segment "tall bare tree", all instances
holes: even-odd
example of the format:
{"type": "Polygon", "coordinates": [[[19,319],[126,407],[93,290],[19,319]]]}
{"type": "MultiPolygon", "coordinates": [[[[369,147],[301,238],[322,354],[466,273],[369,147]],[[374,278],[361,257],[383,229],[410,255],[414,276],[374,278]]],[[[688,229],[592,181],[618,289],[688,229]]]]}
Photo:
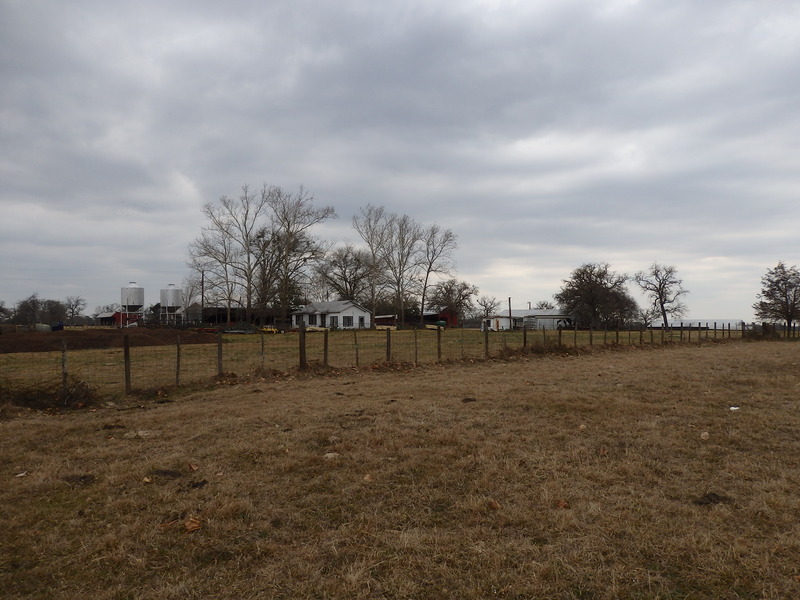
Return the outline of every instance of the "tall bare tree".
{"type": "Polygon", "coordinates": [[[421,235],[420,253],[419,262],[422,275],[420,299],[420,321],[424,321],[424,314],[429,287],[431,283],[431,277],[435,274],[445,274],[450,273],[453,266],[453,253],[457,248],[457,237],[450,229],[443,229],[436,223],[422,230],[421,235]]]}
{"type": "Polygon", "coordinates": [[[79,296],[68,296],[65,300],[64,304],[65,308],[67,321],[71,324],[75,324],[88,304],[85,299],[79,296]]]}
{"type": "Polygon", "coordinates": [[[296,194],[287,193],[277,187],[270,188],[267,201],[272,213],[269,235],[273,241],[272,249],[277,252],[276,300],[281,320],[287,321],[294,300],[299,294],[305,278],[309,277],[311,266],[324,256],[325,248],[322,242],[309,232],[312,227],[337,216],[333,207],[314,207],[314,198],[302,186],[296,194]]]}
{"type": "Polygon", "coordinates": [[[369,204],[360,209],[360,214],[353,217],[352,224],[366,245],[370,258],[368,278],[368,290],[365,304],[372,314],[370,321],[374,328],[376,309],[379,301],[383,294],[383,290],[387,283],[386,268],[384,259],[385,249],[391,230],[391,219],[384,208],[369,204]]]}
{"type": "Polygon", "coordinates": [[[653,263],[647,271],[637,272],[634,277],[635,283],[644,291],[662,320],[664,329],[669,326],[668,316],[681,317],[686,311],[686,307],[680,298],[690,292],[682,287],[682,281],[677,275],[677,267],[661,265],[653,263]]]}
{"type": "Polygon", "coordinates": [[[353,244],[347,244],[332,251],[316,268],[316,275],[333,293],[339,300],[350,300],[364,305],[369,293],[369,281],[372,265],[372,259],[368,250],[356,248],[353,244]]]}
{"type": "Polygon", "coordinates": [[[200,238],[194,241],[190,249],[190,263],[194,268],[209,271],[212,288],[222,292],[228,308],[228,320],[230,320],[231,304],[237,299],[245,309],[245,317],[248,322],[252,319],[253,298],[258,265],[254,251],[256,237],[263,227],[269,211],[269,189],[265,184],[260,194],[252,191],[245,183],[237,200],[223,195],[217,203],[207,203],[202,209],[207,221],[200,238]]]}
{"type": "Polygon", "coordinates": [[[405,310],[410,297],[418,291],[419,283],[419,255],[422,230],[419,224],[407,215],[391,215],[389,222],[389,231],[384,245],[382,258],[386,268],[387,281],[393,297],[401,325],[405,324],[405,310]]]}
{"type": "Polygon", "coordinates": [[[242,282],[234,266],[236,254],[233,239],[225,232],[209,228],[203,230],[202,235],[190,244],[188,265],[199,274],[203,284],[202,299],[204,304],[222,305],[226,307],[227,313],[227,321],[231,322],[233,304],[238,304],[242,282]]]}
{"type": "Polygon", "coordinates": [[[452,278],[440,282],[432,287],[431,300],[431,304],[439,309],[440,312],[448,312],[459,321],[463,320],[473,309],[472,298],[477,295],[479,291],[477,287],[466,282],[452,278]]]}
{"type": "Polygon", "coordinates": [[[479,309],[479,317],[488,317],[493,315],[500,308],[500,302],[496,297],[492,296],[483,295],[477,299],[476,303],[479,309]]]}

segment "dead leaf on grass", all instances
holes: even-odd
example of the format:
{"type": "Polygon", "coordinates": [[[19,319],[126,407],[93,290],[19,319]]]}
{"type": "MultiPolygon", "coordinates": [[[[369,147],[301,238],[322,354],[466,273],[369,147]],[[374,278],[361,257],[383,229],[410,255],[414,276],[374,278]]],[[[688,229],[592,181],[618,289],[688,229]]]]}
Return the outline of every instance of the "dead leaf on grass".
{"type": "Polygon", "coordinates": [[[191,471],[196,471],[200,468],[199,467],[197,464],[193,463],[188,463],[188,466],[191,471]]]}
{"type": "Polygon", "coordinates": [[[559,499],[556,505],[558,509],[569,509],[571,504],[567,501],[563,499],[559,499]]]}
{"type": "Polygon", "coordinates": [[[500,503],[494,499],[493,498],[489,498],[486,503],[486,505],[488,509],[496,511],[501,509],[502,507],[500,503]]]}
{"type": "Polygon", "coordinates": [[[371,482],[373,478],[372,478],[371,474],[367,473],[369,474],[364,475],[362,481],[367,483],[371,482]]]}
{"type": "Polygon", "coordinates": [[[201,527],[201,520],[197,517],[191,517],[184,522],[185,531],[190,532],[198,531],[201,527]]]}
{"type": "Polygon", "coordinates": [[[13,477],[19,478],[23,477],[27,477],[29,473],[27,472],[29,471],[24,471],[19,473],[18,473],[13,477]]]}

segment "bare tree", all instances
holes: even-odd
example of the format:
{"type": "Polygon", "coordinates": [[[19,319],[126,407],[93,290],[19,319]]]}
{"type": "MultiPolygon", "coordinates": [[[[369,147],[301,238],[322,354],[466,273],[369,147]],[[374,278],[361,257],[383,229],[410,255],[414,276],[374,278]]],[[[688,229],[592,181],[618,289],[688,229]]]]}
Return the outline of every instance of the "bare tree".
{"type": "Polygon", "coordinates": [[[547,310],[551,310],[555,308],[555,305],[551,302],[544,300],[540,300],[534,304],[533,308],[536,309],[547,310]]]}
{"type": "Polygon", "coordinates": [[[438,224],[434,224],[422,231],[419,263],[422,272],[420,310],[420,321],[424,320],[424,311],[426,307],[426,298],[431,281],[432,275],[449,273],[453,267],[453,253],[457,248],[457,236],[449,229],[442,230],[438,224]]]}
{"type": "Polygon", "coordinates": [[[199,273],[204,287],[202,294],[203,304],[224,305],[227,310],[227,321],[231,322],[232,307],[238,300],[242,283],[234,266],[235,258],[235,252],[233,240],[223,231],[208,229],[202,232],[201,236],[190,245],[188,265],[199,273]]]}
{"type": "Polygon", "coordinates": [[[351,244],[347,244],[330,253],[315,269],[316,275],[334,294],[339,300],[350,300],[363,305],[369,294],[369,281],[372,265],[372,260],[369,251],[357,248],[351,244]]]}
{"type": "Polygon", "coordinates": [[[480,316],[485,318],[493,315],[500,308],[500,302],[496,297],[484,295],[477,299],[476,303],[480,310],[480,316]]]}
{"type": "Polygon", "coordinates": [[[237,303],[245,307],[245,319],[251,321],[257,265],[254,249],[254,242],[268,215],[268,189],[266,184],[260,194],[254,192],[245,183],[237,200],[223,195],[217,203],[207,203],[202,210],[208,222],[200,237],[190,245],[190,264],[195,270],[207,273],[210,295],[223,299],[228,309],[228,320],[230,321],[232,304],[237,303]]]}
{"type": "Polygon", "coordinates": [[[390,217],[383,207],[377,207],[370,204],[360,210],[360,215],[354,216],[352,222],[353,226],[367,246],[370,258],[368,280],[368,290],[366,300],[367,307],[371,312],[371,322],[374,327],[376,308],[380,299],[383,295],[383,290],[387,283],[386,268],[384,260],[385,249],[390,232],[390,217]]]}
{"type": "Polygon", "coordinates": [[[268,235],[273,241],[272,247],[277,253],[276,299],[281,318],[284,322],[288,319],[294,298],[298,297],[304,278],[309,277],[309,268],[324,256],[325,248],[321,241],[311,235],[309,230],[314,226],[336,216],[335,210],[331,207],[314,207],[314,197],[300,187],[298,194],[289,194],[277,187],[272,187],[269,191],[267,202],[272,211],[271,224],[268,235]]]}
{"type": "Polygon", "coordinates": [[[681,297],[690,292],[682,287],[682,281],[677,275],[677,269],[673,266],[663,266],[654,262],[647,271],[637,272],[634,277],[634,281],[646,294],[650,300],[652,305],[662,320],[664,329],[669,326],[668,316],[681,317],[686,311],[686,306],[681,302],[681,297]]]}
{"type": "Polygon", "coordinates": [[[37,293],[33,293],[28,297],[17,302],[13,317],[13,322],[25,325],[33,325],[40,321],[40,314],[42,310],[43,301],[39,297],[37,293]]]}
{"type": "Polygon", "coordinates": [[[87,303],[85,299],[79,296],[68,296],[64,303],[67,321],[71,324],[75,324],[78,319],[87,305],[87,303]]]}
{"type": "Polygon", "coordinates": [[[388,285],[391,290],[401,325],[405,324],[405,310],[410,297],[418,291],[419,255],[419,247],[422,237],[422,230],[419,224],[407,215],[391,215],[389,222],[389,229],[383,249],[382,261],[385,265],[388,285]]]}
{"type": "Polygon", "coordinates": [[[453,278],[438,283],[432,288],[431,299],[431,304],[439,309],[440,312],[448,312],[458,320],[462,320],[473,310],[472,298],[478,294],[478,288],[465,282],[453,278]]]}

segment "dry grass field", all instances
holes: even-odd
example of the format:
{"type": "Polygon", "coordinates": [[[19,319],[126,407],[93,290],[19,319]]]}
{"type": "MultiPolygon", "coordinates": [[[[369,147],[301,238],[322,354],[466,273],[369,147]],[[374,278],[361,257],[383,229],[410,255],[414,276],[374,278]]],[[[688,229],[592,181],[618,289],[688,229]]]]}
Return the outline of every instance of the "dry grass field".
{"type": "Polygon", "coordinates": [[[76,599],[299,598],[784,599],[800,597],[800,345],[789,342],[710,342],[700,345],[603,350],[573,356],[545,355],[400,369],[343,370],[325,375],[300,375],[219,386],[151,401],[134,398],[101,407],[51,415],[7,408],[0,426],[0,588],[3,598],[76,599]]]}

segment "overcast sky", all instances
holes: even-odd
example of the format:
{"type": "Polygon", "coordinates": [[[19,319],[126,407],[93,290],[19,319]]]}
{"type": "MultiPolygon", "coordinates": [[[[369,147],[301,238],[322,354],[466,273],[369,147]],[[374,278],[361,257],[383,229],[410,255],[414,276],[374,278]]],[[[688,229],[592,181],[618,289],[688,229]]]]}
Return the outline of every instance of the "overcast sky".
{"type": "Polygon", "coordinates": [[[266,183],[295,192],[302,184],[322,205],[335,207],[339,218],[316,232],[327,239],[356,242],[351,217],[369,202],[452,230],[459,236],[458,276],[517,309],[551,297],[575,268],[586,262],[609,262],[615,271],[632,274],[656,262],[676,266],[688,290],[689,319],[750,319],[761,276],[779,261],[800,264],[800,4],[793,0],[721,0],[329,1],[325,0],[215,1],[0,0],[0,298],[8,307],[35,292],[44,298],[85,297],[89,308],[120,301],[120,289],[132,280],[144,287],[146,304],[159,302],[159,290],[186,277],[186,246],[201,233],[203,203],[266,183]]]}

